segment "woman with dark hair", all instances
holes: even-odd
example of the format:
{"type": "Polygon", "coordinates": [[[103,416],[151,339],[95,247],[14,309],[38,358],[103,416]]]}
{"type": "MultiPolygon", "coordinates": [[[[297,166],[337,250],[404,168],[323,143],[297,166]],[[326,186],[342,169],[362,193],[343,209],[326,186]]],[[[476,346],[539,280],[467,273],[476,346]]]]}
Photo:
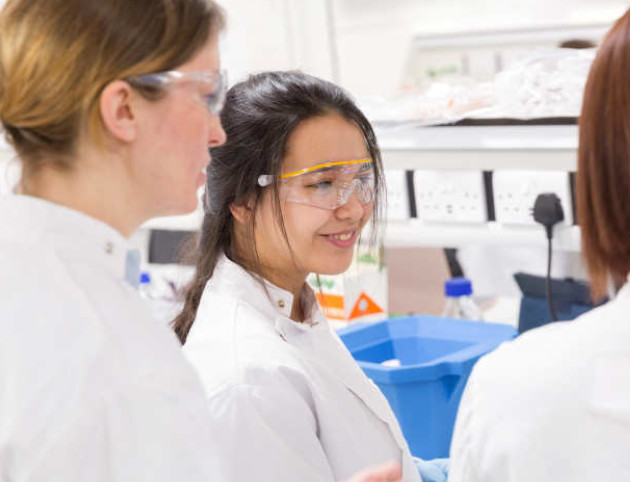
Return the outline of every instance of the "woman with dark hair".
{"type": "Polygon", "coordinates": [[[630,41],[630,14],[628,10],[606,36],[593,63],[586,86],[579,124],[580,134],[578,154],[577,195],[583,254],[589,271],[594,299],[600,299],[611,291],[608,285],[622,286],[613,300],[571,322],[555,323],[527,333],[482,359],[475,367],[460,405],[451,451],[452,466],[449,482],[543,482],[630,481],[630,287],[627,280],[630,274],[630,41]]]}
{"type": "Polygon", "coordinates": [[[394,414],[380,391],[368,380],[331,329],[305,280],[309,273],[336,274],[348,269],[364,225],[372,218],[374,235],[382,196],[382,162],[375,135],[368,121],[341,87],[298,72],[273,72],[256,75],[230,89],[221,118],[229,141],[213,149],[206,187],[205,215],[198,246],[196,274],[187,294],[185,305],[174,326],[188,356],[198,370],[205,386],[215,435],[221,440],[218,479],[228,481],[276,481],[280,473],[282,480],[317,481],[339,481],[368,466],[391,460],[401,464],[405,481],[420,479],[394,414]]]}

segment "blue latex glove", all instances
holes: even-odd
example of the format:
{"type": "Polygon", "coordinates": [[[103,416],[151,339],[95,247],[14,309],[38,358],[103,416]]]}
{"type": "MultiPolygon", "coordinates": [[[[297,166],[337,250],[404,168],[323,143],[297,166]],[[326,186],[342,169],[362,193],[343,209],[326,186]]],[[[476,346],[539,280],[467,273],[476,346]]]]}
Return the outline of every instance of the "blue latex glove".
{"type": "Polygon", "coordinates": [[[414,461],[423,482],[445,482],[447,481],[450,464],[450,459],[446,458],[427,461],[414,457],[414,461]]]}

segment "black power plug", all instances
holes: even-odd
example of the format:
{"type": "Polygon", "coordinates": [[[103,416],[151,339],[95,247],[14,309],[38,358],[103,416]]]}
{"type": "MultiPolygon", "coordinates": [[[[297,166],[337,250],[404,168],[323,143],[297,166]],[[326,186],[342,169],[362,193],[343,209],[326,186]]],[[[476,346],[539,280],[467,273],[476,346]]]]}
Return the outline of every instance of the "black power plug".
{"type": "Polygon", "coordinates": [[[552,231],[554,225],[564,220],[564,215],[560,199],[555,193],[542,193],[537,196],[532,211],[534,220],[544,226],[546,230],[548,239],[551,239],[553,234],[552,231]]]}
{"type": "Polygon", "coordinates": [[[542,193],[537,196],[532,211],[534,220],[538,223],[542,224],[545,228],[548,241],[548,259],[547,268],[546,291],[547,302],[551,317],[555,321],[559,320],[553,306],[551,287],[551,272],[552,250],[553,226],[558,223],[564,221],[564,215],[560,199],[555,193],[542,193]]]}

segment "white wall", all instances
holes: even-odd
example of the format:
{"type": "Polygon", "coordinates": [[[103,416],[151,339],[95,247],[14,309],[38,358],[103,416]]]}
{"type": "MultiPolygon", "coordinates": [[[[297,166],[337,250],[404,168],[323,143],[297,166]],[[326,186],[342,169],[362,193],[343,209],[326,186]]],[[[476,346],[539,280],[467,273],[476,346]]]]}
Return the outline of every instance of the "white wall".
{"type": "Polygon", "coordinates": [[[521,29],[539,27],[579,26],[597,24],[610,24],[630,6],[628,0],[424,0],[333,0],[336,34],[339,56],[341,84],[356,94],[390,93],[398,89],[403,77],[405,64],[412,39],[416,36],[439,34],[521,29]]]}
{"type": "Polygon", "coordinates": [[[219,0],[228,14],[228,24],[222,43],[223,64],[229,70],[230,82],[241,80],[249,73],[267,70],[276,70],[299,69],[329,79],[333,76],[332,70],[330,34],[332,29],[327,17],[326,0],[219,0]]]}
{"type": "Polygon", "coordinates": [[[336,81],[356,94],[390,93],[396,91],[404,81],[406,64],[414,36],[536,28],[572,27],[592,25],[609,25],[630,6],[629,0],[385,0],[219,0],[228,13],[229,20],[224,51],[224,63],[229,70],[231,80],[241,79],[246,73],[272,69],[287,69],[298,68],[310,73],[336,81]]]}
{"type": "Polygon", "coordinates": [[[222,48],[224,66],[228,68],[231,82],[242,79],[247,73],[275,69],[299,69],[338,82],[355,93],[387,93],[395,91],[401,83],[410,45],[414,36],[423,35],[518,29],[536,27],[573,26],[595,24],[610,24],[630,6],[629,0],[217,0],[228,13],[228,25],[222,48]]]}

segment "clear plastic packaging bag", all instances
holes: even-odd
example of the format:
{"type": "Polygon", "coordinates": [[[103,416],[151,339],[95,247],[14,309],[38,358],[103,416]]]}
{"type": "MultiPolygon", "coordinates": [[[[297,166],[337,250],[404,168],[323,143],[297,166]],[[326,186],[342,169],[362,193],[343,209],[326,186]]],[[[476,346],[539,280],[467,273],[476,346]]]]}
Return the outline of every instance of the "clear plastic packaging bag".
{"type": "Polygon", "coordinates": [[[509,68],[497,74],[494,81],[495,107],[502,112],[504,117],[527,119],[545,117],[578,117],[580,112],[584,88],[592,62],[595,56],[595,49],[576,50],[571,48],[541,51],[516,63],[509,68]]]}

